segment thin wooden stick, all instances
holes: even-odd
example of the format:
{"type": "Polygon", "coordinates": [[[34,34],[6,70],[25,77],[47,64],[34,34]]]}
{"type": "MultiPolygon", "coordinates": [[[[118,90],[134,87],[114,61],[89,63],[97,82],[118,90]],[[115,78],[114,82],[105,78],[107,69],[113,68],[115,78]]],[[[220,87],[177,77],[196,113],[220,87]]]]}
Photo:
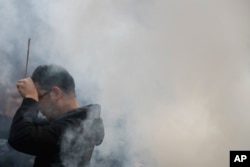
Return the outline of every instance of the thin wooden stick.
{"type": "Polygon", "coordinates": [[[27,77],[28,65],[29,57],[30,47],[30,43],[31,39],[29,37],[28,42],[28,46],[27,53],[26,66],[25,75],[25,79],[27,77]]]}

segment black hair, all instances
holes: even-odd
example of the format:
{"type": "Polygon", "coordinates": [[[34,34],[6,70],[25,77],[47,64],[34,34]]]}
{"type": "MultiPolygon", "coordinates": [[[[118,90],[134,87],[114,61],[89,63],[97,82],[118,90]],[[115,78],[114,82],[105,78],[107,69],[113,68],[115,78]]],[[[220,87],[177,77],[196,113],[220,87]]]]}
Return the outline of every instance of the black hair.
{"type": "Polygon", "coordinates": [[[31,77],[33,81],[39,85],[40,89],[47,90],[51,90],[53,86],[56,86],[60,88],[63,92],[68,93],[74,93],[75,95],[75,83],[73,78],[66,69],[61,66],[53,64],[49,65],[41,65],[36,68],[31,77]]]}

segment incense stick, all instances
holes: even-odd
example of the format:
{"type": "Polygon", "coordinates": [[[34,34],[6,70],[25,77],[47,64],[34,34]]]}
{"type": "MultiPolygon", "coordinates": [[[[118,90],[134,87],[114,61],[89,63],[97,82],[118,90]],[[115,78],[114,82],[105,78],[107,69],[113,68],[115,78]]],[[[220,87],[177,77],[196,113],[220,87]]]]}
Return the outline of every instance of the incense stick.
{"type": "Polygon", "coordinates": [[[28,41],[28,45],[27,54],[26,64],[25,77],[26,79],[27,75],[28,65],[29,58],[30,44],[31,39],[29,37],[28,41]]]}

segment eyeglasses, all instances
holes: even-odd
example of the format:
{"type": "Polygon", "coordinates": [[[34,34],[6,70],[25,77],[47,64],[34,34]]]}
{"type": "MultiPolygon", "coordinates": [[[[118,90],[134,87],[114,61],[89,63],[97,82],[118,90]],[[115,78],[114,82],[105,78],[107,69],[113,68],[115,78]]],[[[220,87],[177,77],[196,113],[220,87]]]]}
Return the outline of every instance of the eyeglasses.
{"type": "Polygon", "coordinates": [[[40,100],[45,96],[51,92],[51,90],[46,91],[48,92],[43,93],[43,94],[38,96],[39,100],[40,100]]]}

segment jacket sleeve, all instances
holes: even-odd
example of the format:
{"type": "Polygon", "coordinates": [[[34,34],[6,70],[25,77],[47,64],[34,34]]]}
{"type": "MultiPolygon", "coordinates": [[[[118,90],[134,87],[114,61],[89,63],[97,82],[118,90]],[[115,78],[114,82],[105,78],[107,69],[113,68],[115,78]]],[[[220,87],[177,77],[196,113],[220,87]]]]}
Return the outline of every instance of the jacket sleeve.
{"type": "Polygon", "coordinates": [[[51,124],[41,125],[37,123],[38,117],[38,101],[37,103],[34,99],[28,98],[24,98],[22,103],[20,107],[17,111],[13,118],[10,130],[8,141],[9,145],[18,151],[29,154],[34,155],[44,154],[56,152],[58,149],[57,143],[58,139],[58,135],[60,127],[54,126],[49,125],[51,124]]]}

